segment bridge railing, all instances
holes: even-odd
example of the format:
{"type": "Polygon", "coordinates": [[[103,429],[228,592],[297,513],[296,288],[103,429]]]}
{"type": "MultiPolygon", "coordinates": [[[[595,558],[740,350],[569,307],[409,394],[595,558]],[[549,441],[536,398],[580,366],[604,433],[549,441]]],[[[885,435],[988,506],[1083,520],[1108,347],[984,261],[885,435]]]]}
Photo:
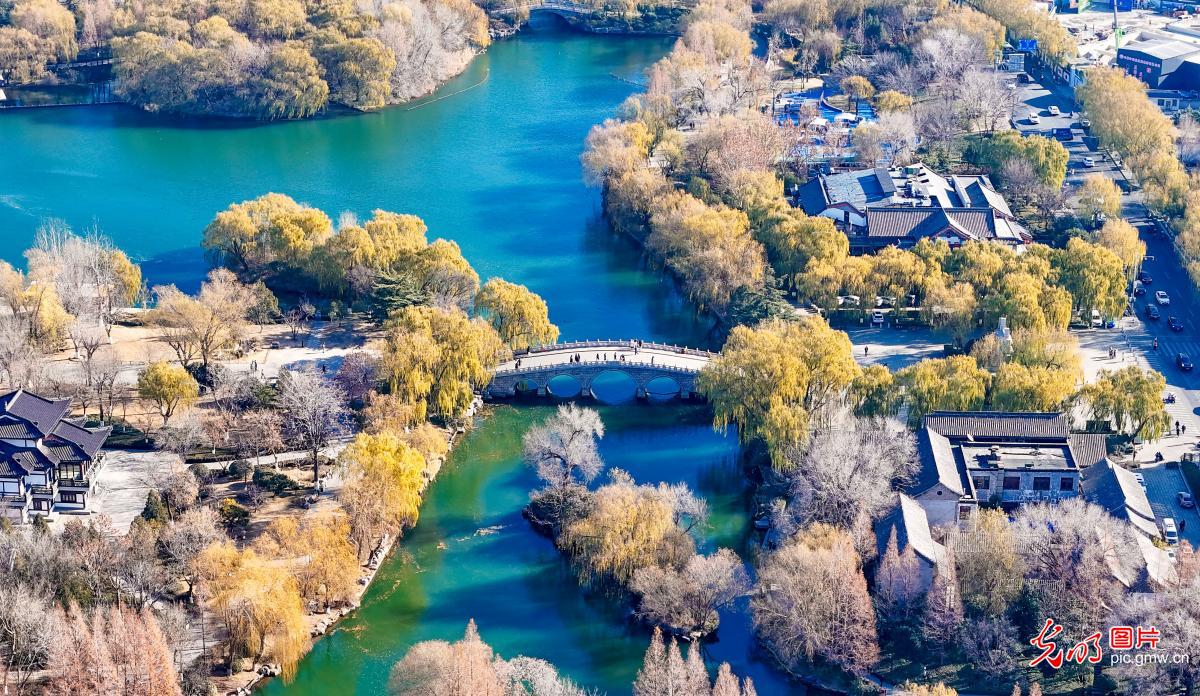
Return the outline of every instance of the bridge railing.
{"type": "Polygon", "coordinates": [[[607,367],[617,369],[625,367],[647,368],[672,374],[698,374],[701,370],[661,363],[652,363],[645,361],[584,360],[579,362],[568,362],[545,365],[516,368],[499,369],[493,372],[493,376],[504,376],[534,374],[546,372],[563,371],[562,368],[570,366],[583,367],[607,367]]]}
{"type": "Polygon", "coordinates": [[[592,340],[558,343],[533,349],[514,352],[514,357],[518,357],[559,350],[588,349],[615,347],[650,349],[665,351],[679,354],[710,358],[716,357],[718,354],[711,351],[661,343],[638,341],[627,339],[619,339],[615,340],[592,340]]]}

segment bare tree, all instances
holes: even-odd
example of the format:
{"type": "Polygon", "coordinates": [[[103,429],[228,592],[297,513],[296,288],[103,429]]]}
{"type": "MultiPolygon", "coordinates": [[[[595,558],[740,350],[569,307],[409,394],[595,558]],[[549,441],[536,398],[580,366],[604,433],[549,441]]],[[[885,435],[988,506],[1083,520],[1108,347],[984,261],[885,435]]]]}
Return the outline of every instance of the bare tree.
{"type": "Polygon", "coordinates": [[[569,404],[559,406],[557,412],[543,423],[533,427],[523,436],[524,461],[535,468],[537,475],[547,485],[544,492],[555,513],[554,525],[561,523],[571,490],[591,482],[601,472],[604,466],[597,447],[597,440],[604,436],[604,425],[597,411],[569,404]]]}
{"type": "Polygon", "coordinates": [[[842,427],[834,427],[816,432],[805,447],[794,449],[786,455],[793,464],[791,481],[793,497],[792,513],[802,525],[817,522],[828,523],[851,531],[860,550],[867,548],[871,522],[885,512],[893,503],[893,484],[907,480],[916,472],[915,439],[899,422],[852,418],[842,427]]]}
{"type": "Polygon", "coordinates": [[[1070,634],[1080,638],[1084,632],[1099,624],[1118,604],[1123,594],[1121,580],[1135,577],[1136,565],[1128,549],[1137,547],[1130,525],[1113,517],[1101,508],[1076,497],[1056,504],[1026,505],[1019,510],[1014,523],[1014,530],[1026,567],[1027,583],[1039,599],[1043,613],[1054,617],[1070,634]]]}
{"type": "Polygon", "coordinates": [[[283,371],[279,380],[279,405],[284,417],[285,428],[292,438],[311,453],[315,486],[319,478],[320,450],[329,444],[330,440],[344,430],[343,420],[346,412],[342,393],[335,385],[310,372],[283,371]]]}
{"type": "Polygon", "coordinates": [[[31,676],[45,665],[48,659],[53,637],[56,632],[55,614],[51,607],[51,600],[21,583],[6,582],[0,583],[0,644],[3,648],[4,667],[3,672],[3,690],[6,695],[11,689],[17,694],[25,693],[31,676]]]}
{"type": "Polygon", "coordinates": [[[681,569],[653,566],[635,571],[631,589],[641,595],[640,614],[652,622],[666,625],[693,635],[704,635],[716,630],[719,619],[718,610],[749,590],[749,579],[741,559],[729,549],[721,549],[709,556],[695,555],[681,569]]]}
{"type": "Polygon", "coordinates": [[[173,564],[187,580],[190,592],[196,577],[195,563],[201,552],[210,545],[224,537],[218,525],[217,516],[210,507],[197,507],[189,510],[170,522],[162,534],[162,545],[173,564]]]}

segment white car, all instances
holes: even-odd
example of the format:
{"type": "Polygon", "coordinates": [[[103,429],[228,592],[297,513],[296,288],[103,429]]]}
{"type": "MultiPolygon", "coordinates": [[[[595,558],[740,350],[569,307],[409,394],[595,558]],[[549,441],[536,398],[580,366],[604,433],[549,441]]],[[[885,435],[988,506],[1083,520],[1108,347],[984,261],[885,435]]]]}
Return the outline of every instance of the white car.
{"type": "Polygon", "coordinates": [[[1028,118],[1028,122],[1035,125],[1040,124],[1040,116],[1036,113],[1031,113],[1028,118]]]}
{"type": "Polygon", "coordinates": [[[1047,110],[1048,114],[1052,116],[1057,116],[1061,114],[1059,107],[1051,105],[1047,110]]]}
{"type": "Polygon", "coordinates": [[[1162,522],[1163,539],[1170,545],[1175,545],[1179,543],[1179,539],[1177,526],[1173,518],[1164,518],[1162,522]]]}
{"type": "Polygon", "coordinates": [[[1162,306],[1170,305],[1170,299],[1167,291],[1160,290],[1155,293],[1155,299],[1157,303],[1162,306]]]}
{"type": "Polygon", "coordinates": [[[1089,168],[1096,166],[1096,161],[1094,157],[1090,156],[1083,157],[1083,166],[1089,168]]]}

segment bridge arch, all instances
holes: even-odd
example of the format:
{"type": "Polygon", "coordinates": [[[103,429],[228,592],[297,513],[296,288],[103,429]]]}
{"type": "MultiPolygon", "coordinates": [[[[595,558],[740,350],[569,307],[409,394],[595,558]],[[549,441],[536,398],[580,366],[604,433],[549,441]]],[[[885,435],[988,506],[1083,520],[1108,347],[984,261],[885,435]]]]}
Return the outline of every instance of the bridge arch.
{"type": "Polygon", "coordinates": [[[572,380],[579,384],[579,397],[592,397],[609,403],[626,401],[633,397],[659,399],[654,394],[670,396],[677,394],[685,400],[696,394],[696,377],[715,355],[711,352],[672,345],[649,343],[636,340],[608,340],[556,344],[519,352],[493,371],[492,380],[482,395],[486,398],[508,398],[534,384],[539,395],[570,399],[575,389],[564,389],[572,380]]]}
{"type": "Polygon", "coordinates": [[[569,399],[578,397],[583,393],[584,387],[582,380],[571,374],[559,374],[546,381],[546,388],[549,395],[556,398],[569,399]]]}

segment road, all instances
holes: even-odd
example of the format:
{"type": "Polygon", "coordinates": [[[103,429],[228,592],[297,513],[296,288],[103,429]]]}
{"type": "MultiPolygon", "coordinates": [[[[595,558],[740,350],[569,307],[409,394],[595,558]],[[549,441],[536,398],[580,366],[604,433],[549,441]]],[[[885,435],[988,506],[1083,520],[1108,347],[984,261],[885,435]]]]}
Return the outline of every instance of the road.
{"type": "Polygon", "coordinates": [[[1180,352],[1200,361],[1200,311],[1192,284],[1167,235],[1149,219],[1139,191],[1133,190],[1118,167],[1104,154],[1088,147],[1082,129],[1078,127],[1078,116],[1071,116],[1078,108],[1069,87],[1035,82],[1019,86],[1019,103],[1014,114],[1014,124],[1022,133],[1037,132],[1051,137],[1053,128],[1073,127],[1073,139],[1063,143],[1069,153],[1067,187],[1076,188],[1088,174],[1101,173],[1115,180],[1122,188],[1122,216],[1137,227],[1148,250],[1142,269],[1152,276],[1145,295],[1135,299],[1136,315],[1121,319],[1115,329],[1096,329],[1077,332],[1084,358],[1085,375],[1090,381],[1102,370],[1137,365],[1161,371],[1167,381],[1167,390],[1176,394],[1176,403],[1166,406],[1174,421],[1187,430],[1181,437],[1173,434],[1143,446],[1135,458],[1145,479],[1148,496],[1158,518],[1171,517],[1186,524],[1180,535],[1195,547],[1200,547],[1200,517],[1195,509],[1186,510],[1177,505],[1176,492],[1188,490],[1179,469],[1155,463],[1155,453],[1161,452],[1167,461],[1177,461],[1182,453],[1195,451],[1200,434],[1200,372],[1184,372],[1176,367],[1175,358],[1180,352]],[[1171,304],[1160,307],[1162,317],[1157,321],[1145,319],[1145,309],[1159,289],[1167,292],[1171,304]],[[1182,320],[1183,331],[1170,331],[1167,321],[1172,315],[1182,320]],[[1036,110],[1041,124],[1031,125],[1026,117],[1036,110]],[[1061,111],[1061,116],[1049,116],[1045,110],[1054,105],[1061,111]],[[1097,165],[1087,168],[1082,160],[1090,155],[1097,165]],[[1109,347],[1118,349],[1116,358],[1108,358],[1109,347]]]}

